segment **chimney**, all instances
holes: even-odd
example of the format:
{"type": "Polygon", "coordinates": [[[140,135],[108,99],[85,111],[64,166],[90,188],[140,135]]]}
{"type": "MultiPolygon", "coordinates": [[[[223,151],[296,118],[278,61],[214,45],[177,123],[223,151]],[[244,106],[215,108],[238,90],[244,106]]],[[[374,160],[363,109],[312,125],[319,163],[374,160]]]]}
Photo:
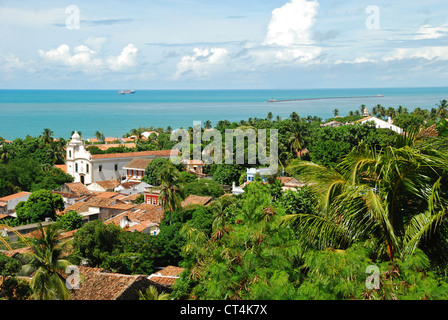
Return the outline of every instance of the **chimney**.
{"type": "Polygon", "coordinates": [[[390,124],[393,124],[393,121],[391,117],[389,115],[388,120],[389,125],[390,124]]]}

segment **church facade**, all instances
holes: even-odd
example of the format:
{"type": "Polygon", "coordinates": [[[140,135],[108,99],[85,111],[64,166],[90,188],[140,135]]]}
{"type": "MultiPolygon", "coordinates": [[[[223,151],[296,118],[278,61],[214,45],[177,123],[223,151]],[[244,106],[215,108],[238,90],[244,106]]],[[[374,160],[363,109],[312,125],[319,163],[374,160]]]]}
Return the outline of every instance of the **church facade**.
{"type": "Polygon", "coordinates": [[[125,153],[103,154],[92,155],[87,149],[84,142],[76,131],[72,136],[66,148],[66,172],[74,177],[74,182],[79,182],[85,185],[88,185],[98,181],[114,180],[123,181],[127,179],[127,169],[124,167],[134,159],[147,159],[152,160],[160,157],[169,159],[172,151],[168,150],[149,151],[125,153]]]}

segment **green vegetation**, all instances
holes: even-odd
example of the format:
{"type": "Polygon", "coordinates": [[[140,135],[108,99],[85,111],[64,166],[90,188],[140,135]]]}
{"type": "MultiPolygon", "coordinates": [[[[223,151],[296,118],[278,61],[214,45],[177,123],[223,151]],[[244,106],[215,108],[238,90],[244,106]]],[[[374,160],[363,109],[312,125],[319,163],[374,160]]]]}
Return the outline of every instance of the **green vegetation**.
{"type": "MultiPolygon", "coordinates": [[[[447,212],[448,200],[447,177],[448,143],[447,102],[443,101],[431,110],[375,107],[372,113],[380,117],[392,116],[396,124],[406,129],[406,134],[400,135],[390,131],[359,124],[337,127],[321,127],[321,119],[314,117],[301,118],[296,112],[284,120],[269,113],[265,119],[254,118],[238,123],[221,120],[214,127],[221,131],[238,128],[279,129],[279,174],[284,173],[309,184],[297,191],[282,191],[281,181],[269,176],[267,185],[258,177],[244,188],[245,192],[239,196],[224,196],[223,186],[244,181],[247,165],[216,164],[207,166],[205,171],[213,180],[200,179],[163,159],[151,161],[143,180],[161,189],[160,199],[165,213],[157,236],[123,230],[119,227],[98,220],[82,225],[82,218],[75,211],[58,219],[54,227],[41,231],[42,237],[35,242],[34,251],[23,269],[39,270],[29,287],[21,285],[15,280],[22,261],[0,255],[0,270],[7,279],[0,288],[0,299],[19,299],[29,296],[36,299],[65,299],[67,293],[61,286],[61,271],[68,261],[78,265],[81,259],[88,259],[92,267],[101,267],[114,272],[128,274],[153,274],[158,267],[172,265],[186,268],[169,295],[169,299],[318,300],[398,300],[448,299],[448,231],[447,212]],[[207,206],[197,205],[185,208],[179,204],[189,194],[211,196],[215,199],[207,206]],[[56,240],[56,231],[77,229],[68,251],[56,240]],[[378,286],[368,287],[369,279],[378,280],[378,286]],[[372,274],[370,270],[379,270],[379,275],[372,274]]],[[[16,190],[23,185],[39,186],[42,181],[35,179],[42,167],[26,166],[29,159],[11,151],[21,149],[25,141],[33,146],[34,138],[16,141],[1,152],[0,173],[26,168],[15,181],[15,174],[0,175],[0,190],[16,190]],[[24,167],[18,165],[19,161],[24,161],[24,167]]],[[[38,221],[53,214],[60,206],[60,200],[48,191],[34,191],[29,201],[18,205],[18,221],[38,221]]],[[[170,148],[168,128],[137,143],[139,150],[170,148]]],[[[57,160],[40,151],[51,146],[52,133],[45,131],[36,143],[43,148],[33,150],[33,161],[54,164],[57,160]]],[[[167,295],[150,288],[140,292],[140,300],[168,299],[167,295]]],[[[360,109],[343,118],[334,118],[353,121],[360,118],[360,109]]],[[[137,135],[149,128],[140,128],[128,133],[137,135]]]]}

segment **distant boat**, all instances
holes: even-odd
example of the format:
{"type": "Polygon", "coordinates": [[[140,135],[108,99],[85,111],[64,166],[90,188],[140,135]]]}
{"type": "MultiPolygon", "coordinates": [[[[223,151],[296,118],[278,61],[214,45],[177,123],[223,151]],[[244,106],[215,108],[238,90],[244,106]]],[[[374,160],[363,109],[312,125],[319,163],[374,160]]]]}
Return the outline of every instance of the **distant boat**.
{"type": "Polygon", "coordinates": [[[377,97],[385,97],[383,95],[379,94],[378,93],[377,97]]]}
{"type": "Polygon", "coordinates": [[[118,92],[119,95],[132,94],[136,93],[135,92],[135,90],[122,90],[118,92]]]}

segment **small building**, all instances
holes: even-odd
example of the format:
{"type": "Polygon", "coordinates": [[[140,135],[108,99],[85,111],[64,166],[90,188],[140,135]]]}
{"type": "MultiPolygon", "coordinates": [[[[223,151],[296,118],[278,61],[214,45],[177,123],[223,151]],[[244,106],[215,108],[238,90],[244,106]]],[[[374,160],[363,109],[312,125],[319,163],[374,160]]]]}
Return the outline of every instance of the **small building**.
{"type": "Polygon", "coordinates": [[[393,122],[391,118],[389,116],[388,121],[387,121],[371,116],[364,118],[354,122],[357,123],[362,123],[360,124],[373,123],[377,129],[388,129],[393,131],[399,134],[401,134],[405,131],[403,129],[393,124],[393,122]]]}
{"type": "Polygon", "coordinates": [[[344,125],[340,122],[336,121],[331,121],[324,124],[319,125],[322,127],[339,127],[344,125]]]}
{"type": "Polygon", "coordinates": [[[262,182],[267,182],[267,177],[270,172],[270,169],[268,168],[249,168],[246,173],[247,177],[247,182],[250,182],[255,181],[255,178],[257,174],[259,174],[261,179],[264,181],[262,182]]]}
{"type": "Polygon", "coordinates": [[[6,205],[6,210],[10,213],[14,211],[17,204],[22,201],[27,201],[31,194],[30,192],[20,192],[15,194],[9,195],[5,197],[0,198],[0,205],[3,204],[3,208],[5,203],[6,205]]]}
{"type": "Polygon", "coordinates": [[[147,275],[129,275],[113,273],[110,273],[103,269],[99,268],[91,268],[79,266],[78,269],[80,272],[80,281],[77,283],[72,285],[75,289],[71,290],[71,300],[139,300],[139,292],[144,291],[152,284],[147,275]],[[88,270],[85,268],[92,269],[91,271],[86,271],[88,270]]]}
{"type": "Polygon", "coordinates": [[[182,162],[185,166],[186,167],[186,171],[191,173],[196,174],[202,175],[203,173],[203,168],[205,165],[203,161],[201,160],[190,160],[184,159],[186,160],[182,160],[182,162]]]}
{"type": "Polygon", "coordinates": [[[156,187],[150,187],[145,189],[144,198],[144,203],[149,204],[156,205],[160,205],[159,194],[160,196],[160,188],[156,187]]]}
{"type": "Polygon", "coordinates": [[[213,199],[213,197],[205,196],[189,195],[188,197],[184,199],[181,203],[182,208],[186,208],[193,205],[202,205],[206,206],[210,204],[213,199]]]}
{"type": "Polygon", "coordinates": [[[148,165],[151,161],[151,159],[139,158],[134,158],[128,163],[123,166],[123,170],[126,170],[126,180],[129,181],[141,181],[145,174],[146,169],[148,165]]]}
{"type": "Polygon", "coordinates": [[[87,186],[87,189],[92,192],[114,192],[116,187],[117,188],[120,184],[120,182],[116,180],[109,180],[105,181],[98,181],[91,184],[87,186]]]}
{"type": "Polygon", "coordinates": [[[134,205],[131,209],[127,210],[112,218],[104,222],[107,224],[113,224],[121,227],[124,231],[135,232],[139,232],[147,234],[156,235],[160,232],[159,226],[161,222],[164,217],[164,210],[159,206],[147,204],[142,204],[138,205],[134,205]]]}
{"type": "Polygon", "coordinates": [[[119,192],[120,193],[129,195],[136,194],[143,194],[147,188],[153,187],[152,186],[144,182],[136,181],[130,181],[128,182],[124,182],[120,183],[120,185],[114,189],[115,192],[119,192]]]}

